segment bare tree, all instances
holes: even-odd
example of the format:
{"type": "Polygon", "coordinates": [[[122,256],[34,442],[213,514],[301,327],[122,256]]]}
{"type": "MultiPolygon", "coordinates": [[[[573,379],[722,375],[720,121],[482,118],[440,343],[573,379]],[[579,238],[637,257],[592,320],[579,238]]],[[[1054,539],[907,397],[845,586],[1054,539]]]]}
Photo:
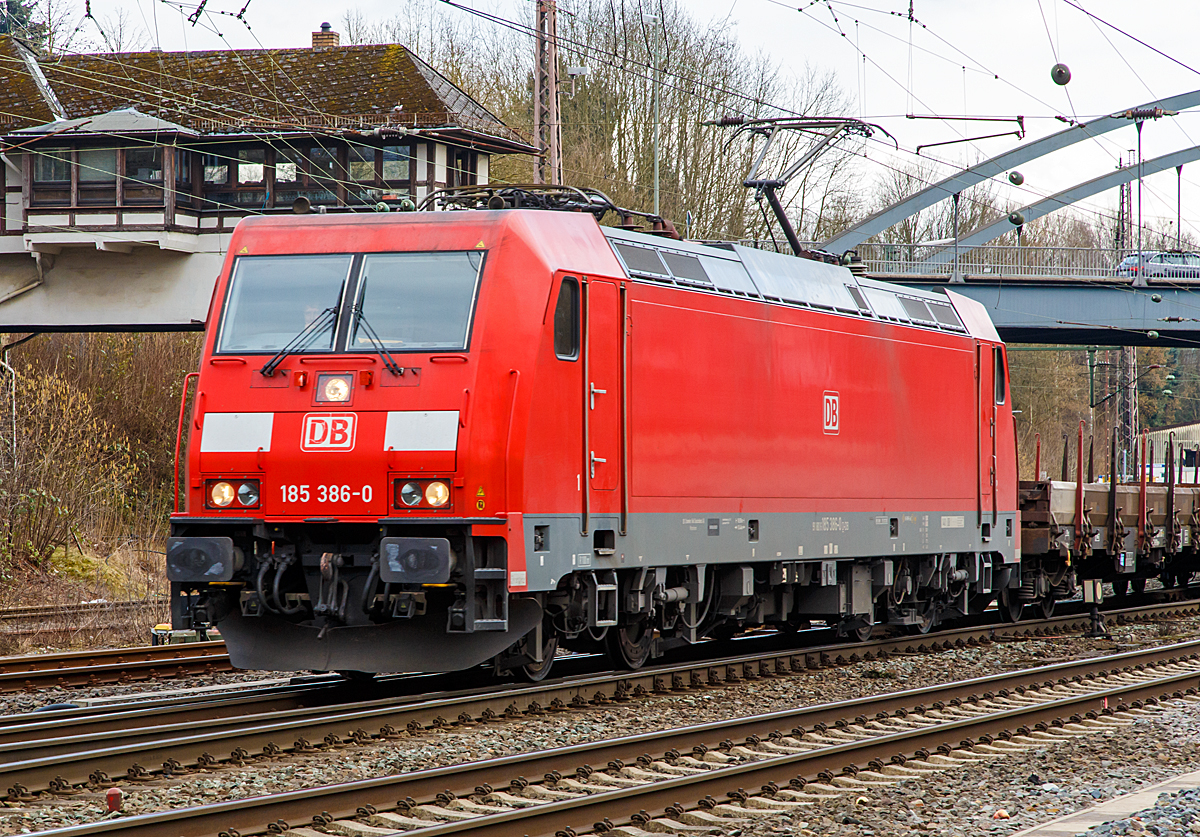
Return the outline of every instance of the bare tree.
{"type": "MultiPolygon", "coordinates": [[[[847,112],[848,100],[833,76],[808,67],[796,78],[763,55],[748,55],[731,34],[729,20],[698,21],[676,0],[655,0],[656,24],[644,7],[629,0],[585,0],[559,15],[560,72],[579,65],[587,72],[563,87],[561,102],[565,181],[602,190],[620,205],[647,211],[653,204],[654,92],[660,95],[659,141],[661,212],[679,225],[690,215],[694,238],[768,238],[773,219],[764,217],[743,185],[755,147],[703,122],[734,112],[754,117],[791,114],[822,115],[847,112]]],[[[342,19],[351,42],[396,42],[405,44],[514,128],[528,134],[532,128],[532,36],[524,21],[515,29],[453,13],[431,0],[414,0],[393,18],[370,24],[355,10],[342,19]]],[[[783,196],[797,229],[813,238],[832,226],[844,225],[861,202],[849,170],[848,148],[823,157],[816,166],[798,176],[783,196]]],[[[527,156],[493,160],[491,175],[495,181],[526,182],[532,180],[532,162],[527,156]]],[[[812,139],[796,134],[777,144],[769,164],[779,166],[802,151],[812,139]]]]}
{"type": "Polygon", "coordinates": [[[123,7],[117,7],[109,14],[103,15],[96,25],[106,50],[112,52],[129,52],[144,51],[150,47],[151,40],[147,31],[133,21],[128,10],[123,7]]]}

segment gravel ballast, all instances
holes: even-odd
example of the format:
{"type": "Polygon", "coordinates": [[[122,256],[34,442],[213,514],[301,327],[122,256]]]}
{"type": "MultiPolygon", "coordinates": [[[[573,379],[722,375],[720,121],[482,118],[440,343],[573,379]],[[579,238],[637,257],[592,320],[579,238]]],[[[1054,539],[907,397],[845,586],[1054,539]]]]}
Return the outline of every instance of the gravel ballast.
{"type": "Polygon", "coordinates": [[[1107,837],[1111,835],[1155,835],[1159,837],[1183,837],[1200,833],[1200,787],[1173,793],[1162,793],[1153,807],[1145,809],[1125,818],[1117,819],[1080,833],[1081,837],[1107,837]]]}
{"type": "MultiPolygon", "coordinates": [[[[374,777],[820,703],[825,703],[1187,639],[1200,633],[1200,618],[1113,628],[1113,641],[1067,637],[1021,640],[931,654],[907,655],[667,696],[655,696],[622,704],[422,733],[410,738],[266,760],[240,767],[223,767],[140,783],[122,782],[125,814],[146,813],[374,777]]],[[[803,812],[735,826],[747,836],[810,832],[823,835],[949,834],[1007,834],[1190,769],[1200,757],[1200,709],[1189,703],[1137,720],[1136,725],[961,768],[820,802],[803,812]]],[[[106,816],[103,790],[10,805],[0,816],[0,834],[24,833],[94,821],[106,816]]],[[[85,691],[111,693],[124,687],[132,695],[146,687],[131,686],[14,696],[43,705],[70,699],[85,691]]],[[[209,682],[225,677],[234,685],[239,675],[214,675],[209,682]]],[[[159,684],[164,688],[179,688],[176,681],[159,684]]]]}

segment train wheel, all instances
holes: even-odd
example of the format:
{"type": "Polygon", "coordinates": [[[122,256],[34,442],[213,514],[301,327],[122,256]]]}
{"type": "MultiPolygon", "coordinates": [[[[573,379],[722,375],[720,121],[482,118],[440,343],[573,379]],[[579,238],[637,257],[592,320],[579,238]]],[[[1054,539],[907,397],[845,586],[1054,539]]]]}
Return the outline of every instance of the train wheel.
{"type": "Polygon", "coordinates": [[[1038,602],[1042,618],[1047,619],[1051,618],[1053,616],[1055,609],[1055,600],[1047,595],[1038,602]]]}
{"type": "Polygon", "coordinates": [[[553,665],[558,646],[558,637],[551,634],[543,645],[542,652],[542,663],[526,663],[513,671],[519,679],[532,683],[540,682],[547,677],[553,665]]]}
{"type": "Polygon", "coordinates": [[[1000,591],[997,600],[997,608],[1003,620],[1007,622],[1014,623],[1020,620],[1023,608],[1023,606],[1008,589],[1000,591]]]}
{"type": "Polygon", "coordinates": [[[1146,583],[1146,579],[1141,578],[1130,579],[1130,587],[1135,594],[1141,594],[1145,592],[1146,583]]]}
{"type": "Polygon", "coordinates": [[[1129,579],[1125,578],[1117,579],[1112,582],[1113,586],[1114,595],[1119,598],[1128,595],[1129,589],[1129,579]]]}
{"type": "Polygon", "coordinates": [[[613,662],[630,670],[640,669],[650,657],[653,640],[653,628],[649,619],[642,619],[631,623],[610,628],[606,638],[606,642],[608,653],[613,662]]]}
{"type": "Polygon", "coordinates": [[[915,624],[909,625],[908,628],[911,633],[923,635],[928,634],[934,626],[934,613],[935,609],[932,603],[927,603],[919,614],[921,621],[915,624]]]}

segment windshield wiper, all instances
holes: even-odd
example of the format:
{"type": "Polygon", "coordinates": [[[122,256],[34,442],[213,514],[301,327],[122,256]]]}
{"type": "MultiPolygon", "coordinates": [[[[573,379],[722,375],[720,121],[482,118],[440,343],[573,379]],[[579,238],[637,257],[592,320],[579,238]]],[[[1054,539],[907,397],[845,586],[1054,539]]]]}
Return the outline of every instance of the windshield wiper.
{"type": "Polygon", "coordinates": [[[385,367],[390,372],[395,375],[400,376],[404,374],[404,370],[387,350],[383,343],[367,320],[360,305],[354,307],[354,312],[357,316],[359,325],[363,328],[364,333],[380,357],[385,367]]]}
{"type": "Polygon", "coordinates": [[[273,356],[261,369],[260,373],[266,377],[273,377],[276,369],[289,354],[307,348],[326,326],[336,323],[338,307],[334,306],[325,310],[273,356]]]}

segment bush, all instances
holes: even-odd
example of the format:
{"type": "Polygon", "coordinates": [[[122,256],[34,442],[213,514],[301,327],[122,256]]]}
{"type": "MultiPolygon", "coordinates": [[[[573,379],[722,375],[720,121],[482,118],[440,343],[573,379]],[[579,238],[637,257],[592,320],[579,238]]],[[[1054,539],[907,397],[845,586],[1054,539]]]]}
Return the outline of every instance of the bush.
{"type": "MultiPolygon", "coordinates": [[[[89,557],[107,560],[119,552],[131,554],[119,563],[141,578],[136,588],[163,587],[161,557],[171,507],[174,446],[179,397],[184,374],[196,368],[200,336],[191,334],[64,334],[41,336],[14,351],[10,363],[17,369],[15,439],[11,423],[0,435],[0,560],[6,573],[56,573],[50,557],[71,550],[89,557]]],[[[12,377],[6,375],[2,405],[10,405],[12,377]]]]}

